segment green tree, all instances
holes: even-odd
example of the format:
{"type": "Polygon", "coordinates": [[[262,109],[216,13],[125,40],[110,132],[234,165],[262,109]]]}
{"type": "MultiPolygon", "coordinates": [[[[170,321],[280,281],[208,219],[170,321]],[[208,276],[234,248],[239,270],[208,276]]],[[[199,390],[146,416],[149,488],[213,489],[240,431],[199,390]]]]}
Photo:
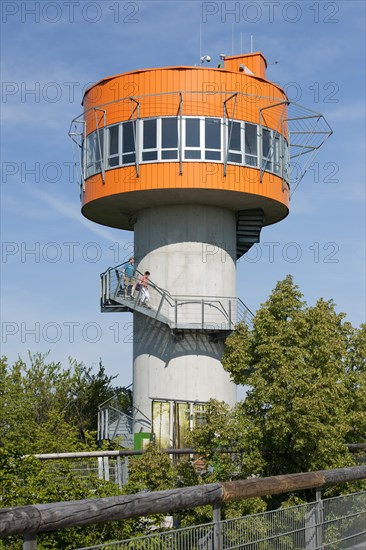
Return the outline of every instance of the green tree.
{"type": "Polygon", "coordinates": [[[345,444],[347,436],[351,430],[349,410],[349,396],[345,366],[349,349],[349,340],[353,330],[349,323],[344,322],[344,314],[336,313],[332,301],[319,300],[314,307],[308,307],[290,275],[283,280],[279,282],[269,298],[258,311],[254,319],[252,331],[242,326],[228,339],[223,364],[235,381],[248,387],[247,395],[242,407],[242,421],[247,429],[248,455],[260,452],[261,460],[256,460],[259,468],[252,473],[266,476],[352,465],[352,459],[345,444]]]}
{"type": "Polygon", "coordinates": [[[120,410],[130,415],[132,404],[132,395],[130,391],[122,387],[114,387],[112,384],[116,376],[108,376],[100,359],[98,371],[94,374],[92,368],[72,361],[73,375],[70,380],[69,393],[69,399],[66,410],[67,418],[78,426],[81,436],[85,430],[97,430],[97,414],[99,406],[117,394],[120,410]]]}
{"type": "Polygon", "coordinates": [[[349,351],[346,364],[347,379],[347,385],[349,392],[349,414],[351,429],[347,437],[348,443],[362,443],[366,442],[366,324],[362,324],[359,329],[354,329],[350,338],[349,351]]]}
{"type": "Polygon", "coordinates": [[[15,445],[25,454],[30,453],[63,452],[81,450],[92,443],[97,427],[97,419],[98,405],[104,402],[119,391],[121,407],[128,411],[131,403],[131,398],[127,390],[112,385],[115,376],[108,376],[101,362],[98,371],[94,374],[91,368],[70,359],[66,369],[59,363],[47,362],[47,354],[29,355],[28,364],[20,359],[13,365],[8,365],[5,356],[0,361],[0,437],[3,444],[7,442],[15,445]]]}
{"type": "MultiPolygon", "coordinates": [[[[32,455],[38,453],[81,451],[97,450],[95,432],[90,431],[97,414],[98,403],[117,391],[112,386],[113,377],[107,377],[101,364],[96,375],[88,368],[72,360],[66,369],[59,363],[47,362],[47,355],[37,354],[29,357],[28,364],[20,359],[13,365],[9,365],[5,357],[0,360],[0,479],[0,503],[2,507],[119,495],[119,485],[98,479],[96,475],[78,475],[68,461],[48,462],[36,460],[32,455]],[[95,404],[89,403],[88,398],[95,404]]],[[[39,549],[50,548],[68,550],[77,546],[86,546],[121,537],[123,522],[104,525],[94,525],[83,528],[68,529],[39,536],[39,549]]],[[[9,538],[0,548],[14,550],[22,547],[21,538],[9,538]]]]}
{"type": "MultiPolygon", "coordinates": [[[[92,475],[82,477],[74,473],[69,464],[64,460],[63,465],[40,461],[31,456],[25,457],[10,445],[0,447],[0,473],[1,477],[0,494],[1,507],[16,506],[22,506],[30,504],[56,502],[114,496],[118,494],[119,490],[116,484],[103,481],[92,475]]],[[[38,535],[38,548],[42,550],[51,549],[68,550],[87,545],[93,545],[119,538],[123,528],[123,522],[113,522],[103,525],[96,524],[84,527],[67,529],[38,535]]],[[[0,550],[22,550],[22,537],[7,537],[0,545],[0,550]]]]}

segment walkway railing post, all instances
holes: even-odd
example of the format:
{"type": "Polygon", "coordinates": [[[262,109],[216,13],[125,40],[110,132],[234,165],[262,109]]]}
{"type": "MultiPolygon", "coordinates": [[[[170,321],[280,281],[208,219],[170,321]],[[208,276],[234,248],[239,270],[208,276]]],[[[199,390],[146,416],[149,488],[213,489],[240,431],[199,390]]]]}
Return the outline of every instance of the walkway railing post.
{"type": "Polygon", "coordinates": [[[25,533],[23,537],[23,550],[37,550],[37,534],[35,533],[25,533]]]}
{"type": "Polygon", "coordinates": [[[318,488],[316,490],[316,547],[318,548],[322,548],[323,536],[323,504],[321,490],[322,489],[318,488]]]}
{"type": "Polygon", "coordinates": [[[123,470],[122,471],[122,485],[124,485],[128,483],[129,477],[129,457],[125,455],[122,466],[123,470]]]}
{"type": "Polygon", "coordinates": [[[220,503],[216,503],[214,504],[213,505],[213,511],[214,533],[214,542],[213,546],[214,550],[222,550],[223,548],[223,544],[221,528],[221,507],[220,503]]]}
{"type": "Polygon", "coordinates": [[[122,481],[121,462],[121,457],[119,456],[116,457],[115,466],[115,481],[118,485],[121,490],[122,487],[122,481]]]}

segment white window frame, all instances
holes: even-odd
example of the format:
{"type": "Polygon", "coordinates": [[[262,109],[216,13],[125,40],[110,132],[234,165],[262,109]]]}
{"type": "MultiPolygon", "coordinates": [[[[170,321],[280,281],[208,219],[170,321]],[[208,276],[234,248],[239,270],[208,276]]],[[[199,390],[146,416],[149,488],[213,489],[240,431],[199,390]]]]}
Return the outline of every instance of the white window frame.
{"type": "MultiPolygon", "coordinates": [[[[85,169],[86,179],[103,171],[96,169],[98,148],[97,130],[104,133],[101,165],[106,171],[137,164],[144,164],[174,162],[179,164],[180,139],[182,139],[182,163],[193,162],[224,163],[225,150],[229,144],[229,121],[219,117],[182,117],[182,131],[180,131],[180,117],[150,117],[142,119],[130,120],[97,129],[85,138],[85,169]],[[162,119],[177,118],[178,139],[177,148],[162,148],[162,119]],[[135,141],[135,161],[122,164],[124,156],[133,154],[133,151],[123,154],[123,123],[135,123],[136,132],[135,141]],[[205,128],[207,119],[220,120],[220,133],[221,149],[206,148],[205,128]],[[186,147],[186,121],[191,119],[199,120],[199,147],[186,147]],[[144,123],[149,120],[156,120],[156,148],[143,149],[143,137],[144,123]],[[118,153],[109,156],[110,134],[110,128],[118,126],[118,153]],[[177,157],[173,159],[163,159],[161,154],[165,151],[173,151],[177,150],[177,157]],[[206,151],[220,152],[220,159],[205,159],[206,151]],[[198,151],[201,157],[196,159],[185,158],[186,151],[198,151]],[[143,153],[156,152],[156,159],[143,160],[143,153]],[[118,158],[118,166],[108,166],[111,158],[118,158]],[[92,143],[93,157],[90,159],[90,143],[92,143]]],[[[241,151],[229,148],[227,163],[239,166],[260,169],[259,162],[265,163],[265,158],[263,154],[263,138],[260,134],[260,125],[235,119],[231,122],[240,124],[241,151]],[[246,152],[245,140],[248,123],[257,128],[256,135],[257,154],[255,155],[246,152]],[[242,162],[237,162],[229,159],[230,154],[241,155],[242,162]],[[247,157],[255,160],[256,164],[246,163],[247,157]]],[[[289,146],[285,137],[280,133],[265,127],[262,131],[268,131],[270,139],[269,147],[270,153],[268,160],[270,166],[263,171],[277,175],[288,182],[289,146]]]]}
{"type": "Polygon", "coordinates": [[[107,170],[111,169],[116,168],[122,165],[121,161],[122,141],[122,123],[117,123],[106,127],[107,132],[106,147],[106,153],[107,151],[106,160],[106,165],[105,169],[107,170]],[[118,152],[115,154],[109,155],[110,145],[110,129],[114,127],[118,127],[118,152]],[[109,166],[109,160],[114,158],[118,158],[118,164],[114,166],[109,166]]]}
{"type": "Polygon", "coordinates": [[[204,161],[203,157],[202,136],[202,132],[204,117],[193,116],[191,117],[183,117],[182,141],[183,145],[182,151],[183,153],[183,162],[200,162],[204,161]],[[186,120],[191,120],[193,119],[199,121],[199,145],[195,147],[186,146],[186,120]],[[185,152],[187,151],[199,152],[200,155],[199,158],[185,158],[185,152]]]}

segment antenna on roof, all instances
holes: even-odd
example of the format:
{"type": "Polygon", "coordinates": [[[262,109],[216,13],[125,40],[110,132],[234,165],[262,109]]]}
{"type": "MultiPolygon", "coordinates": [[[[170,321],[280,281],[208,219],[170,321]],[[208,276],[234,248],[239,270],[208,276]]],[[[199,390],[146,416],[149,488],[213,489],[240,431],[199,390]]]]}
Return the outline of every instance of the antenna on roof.
{"type": "Polygon", "coordinates": [[[202,25],[200,22],[199,27],[199,53],[200,61],[201,63],[202,53],[202,25]]]}

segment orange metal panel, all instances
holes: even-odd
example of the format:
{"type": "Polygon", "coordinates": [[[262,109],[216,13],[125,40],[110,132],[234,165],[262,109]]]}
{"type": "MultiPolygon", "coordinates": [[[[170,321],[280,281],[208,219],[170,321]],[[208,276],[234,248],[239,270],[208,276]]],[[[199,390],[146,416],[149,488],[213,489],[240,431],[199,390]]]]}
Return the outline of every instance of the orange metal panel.
{"type": "Polygon", "coordinates": [[[284,189],[282,179],[274,174],[264,173],[262,182],[259,181],[259,170],[252,168],[233,165],[227,165],[227,175],[224,177],[223,165],[219,163],[183,163],[183,173],[179,176],[179,163],[158,163],[154,164],[145,164],[140,166],[140,178],[136,177],[135,166],[119,168],[105,172],[105,184],[99,174],[89,178],[86,182],[83,200],[84,205],[99,198],[122,193],[135,192],[151,189],[173,189],[177,188],[194,189],[210,189],[221,190],[224,198],[225,191],[233,191],[254,194],[275,200],[287,206],[289,202],[288,189],[286,185],[284,189]]]}
{"type": "Polygon", "coordinates": [[[243,65],[253,72],[256,77],[266,78],[266,71],[267,63],[265,58],[261,52],[255,52],[257,53],[243,54],[232,56],[227,56],[224,63],[225,69],[232,71],[239,71],[240,65],[243,65]]]}
{"type": "MultiPolygon", "coordinates": [[[[233,111],[234,99],[227,101],[229,116],[259,124],[259,109],[286,100],[284,92],[276,85],[246,74],[218,69],[206,69],[194,67],[177,67],[175,68],[165,68],[118,75],[95,85],[86,92],[84,103],[87,134],[96,129],[95,108],[103,109],[106,114],[106,124],[109,125],[132,118],[132,110],[136,105],[130,98],[129,91],[134,91],[134,98],[140,102],[140,117],[177,116],[179,107],[179,91],[183,91],[183,114],[187,116],[206,116],[223,117],[223,102],[236,92],[240,92],[236,100],[235,112],[233,111]]],[[[281,113],[275,108],[266,111],[266,125],[281,132],[280,124],[281,113]]],[[[102,120],[104,112],[97,110],[98,120],[102,120]]]]}

